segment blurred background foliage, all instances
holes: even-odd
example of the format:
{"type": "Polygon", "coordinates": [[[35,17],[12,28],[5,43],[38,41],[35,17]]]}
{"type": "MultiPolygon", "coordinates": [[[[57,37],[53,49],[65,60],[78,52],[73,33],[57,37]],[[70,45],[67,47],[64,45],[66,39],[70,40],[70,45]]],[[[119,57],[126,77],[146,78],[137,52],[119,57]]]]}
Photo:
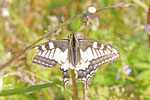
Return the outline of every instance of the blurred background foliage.
{"type": "MultiPolygon", "coordinates": [[[[97,100],[141,100],[150,100],[150,50],[148,44],[148,32],[143,31],[147,22],[147,18],[148,6],[150,2],[149,0],[0,0],[0,65],[8,61],[13,55],[22,50],[29,45],[46,34],[46,30],[50,30],[75,15],[80,14],[87,10],[88,6],[93,6],[97,8],[101,8],[107,6],[111,6],[121,2],[128,3],[133,3],[137,5],[134,7],[113,9],[109,9],[93,14],[92,19],[92,26],[88,28],[88,38],[100,41],[115,46],[120,53],[122,57],[117,61],[107,64],[102,67],[98,69],[94,76],[90,79],[88,83],[88,87],[86,95],[86,99],[97,100]]],[[[3,70],[0,70],[0,90],[7,90],[12,89],[21,88],[34,85],[55,82],[63,79],[62,77],[59,65],[53,68],[44,68],[41,66],[36,65],[32,63],[32,59],[36,52],[33,50],[26,55],[21,56],[3,70]]],[[[10,96],[1,96],[0,100],[58,100],[71,99],[73,95],[71,82],[66,85],[66,91],[63,90],[62,84],[60,84],[36,91],[28,92],[10,96]]],[[[75,30],[82,24],[82,20],[77,20],[71,24],[63,27],[52,34],[44,40],[39,43],[42,43],[48,40],[60,39],[67,38],[71,32],[75,30]]],[[[79,96],[82,100],[83,96],[83,90],[82,92],[83,85],[79,82],[77,83],[78,87],[79,96]]],[[[79,29],[77,31],[77,35],[83,37],[84,35],[85,27],[84,25],[79,29]]]]}

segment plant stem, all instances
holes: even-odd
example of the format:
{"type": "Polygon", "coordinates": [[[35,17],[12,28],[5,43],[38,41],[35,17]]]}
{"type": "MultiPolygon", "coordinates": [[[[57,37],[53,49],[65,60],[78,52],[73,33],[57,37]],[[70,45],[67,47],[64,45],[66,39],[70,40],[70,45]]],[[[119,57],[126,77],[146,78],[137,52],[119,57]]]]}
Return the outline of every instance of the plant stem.
{"type": "Polygon", "coordinates": [[[74,70],[71,69],[72,82],[73,86],[74,98],[74,100],[78,100],[78,94],[76,81],[75,77],[75,73],[74,70]]]}
{"type": "Polygon", "coordinates": [[[88,30],[88,26],[86,24],[85,26],[84,37],[84,39],[87,39],[88,30]]]}
{"type": "Polygon", "coordinates": [[[85,97],[85,84],[83,82],[83,100],[85,97]]]}

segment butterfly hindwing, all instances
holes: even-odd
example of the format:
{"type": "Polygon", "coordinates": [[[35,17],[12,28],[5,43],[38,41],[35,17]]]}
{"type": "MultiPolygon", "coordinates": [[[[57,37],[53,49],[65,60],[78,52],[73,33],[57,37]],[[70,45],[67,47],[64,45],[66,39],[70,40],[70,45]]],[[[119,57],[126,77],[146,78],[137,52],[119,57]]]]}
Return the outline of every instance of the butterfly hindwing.
{"type": "Polygon", "coordinates": [[[77,80],[78,80],[82,81],[86,83],[91,77],[94,74],[98,67],[108,63],[116,60],[120,58],[120,55],[116,49],[110,45],[105,44],[94,40],[87,40],[81,39],[79,40],[80,50],[81,59],[80,61],[81,63],[76,67],[77,75],[78,73],[77,80]]]}

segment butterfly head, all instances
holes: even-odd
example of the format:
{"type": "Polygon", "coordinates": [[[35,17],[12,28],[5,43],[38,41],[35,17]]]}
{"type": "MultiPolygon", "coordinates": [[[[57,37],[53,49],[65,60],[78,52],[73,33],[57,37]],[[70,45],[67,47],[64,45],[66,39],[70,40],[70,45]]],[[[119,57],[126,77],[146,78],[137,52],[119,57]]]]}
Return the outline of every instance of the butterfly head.
{"type": "Polygon", "coordinates": [[[70,43],[77,42],[78,42],[78,39],[75,33],[71,33],[69,39],[70,37],[70,43]]]}

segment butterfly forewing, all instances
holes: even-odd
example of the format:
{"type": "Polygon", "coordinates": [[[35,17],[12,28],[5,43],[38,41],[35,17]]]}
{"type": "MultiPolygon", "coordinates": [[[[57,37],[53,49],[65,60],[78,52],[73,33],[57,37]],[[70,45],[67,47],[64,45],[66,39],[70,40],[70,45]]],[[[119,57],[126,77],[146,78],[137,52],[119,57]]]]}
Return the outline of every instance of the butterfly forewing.
{"type": "Polygon", "coordinates": [[[61,64],[66,62],[68,53],[67,51],[68,47],[68,40],[54,40],[56,41],[51,41],[44,43],[40,45],[38,45],[34,47],[33,48],[37,49],[37,53],[33,59],[33,63],[39,64],[44,66],[47,67],[51,67],[56,65],[57,63],[57,62],[61,64]]]}
{"type": "Polygon", "coordinates": [[[87,40],[81,39],[79,40],[80,50],[81,60],[80,60],[81,62],[76,68],[78,74],[77,79],[84,82],[87,82],[88,78],[89,80],[90,78],[95,72],[98,67],[111,62],[116,60],[120,58],[120,54],[119,53],[115,48],[110,45],[105,44],[94,40],[87,40]]]}
{"type": "Polygon", "coordinates": [[[56,40],[47,42],[40,45],[38,45],[34,47],[33,48],[37,49],[37,53],[33,59],[33,63],[37,64],[42,65],[45,67],[52,67],[56,65],[58,63],[62,64],[61,65],[61,71],[63,75],[64,87],[65,85],[65,84],[68,80],[69,82],[69,70],[68,70],[70,66],[68,62],[68,48],[69,44],[68,39],[63,39],[61,40],[56,40]]]}

